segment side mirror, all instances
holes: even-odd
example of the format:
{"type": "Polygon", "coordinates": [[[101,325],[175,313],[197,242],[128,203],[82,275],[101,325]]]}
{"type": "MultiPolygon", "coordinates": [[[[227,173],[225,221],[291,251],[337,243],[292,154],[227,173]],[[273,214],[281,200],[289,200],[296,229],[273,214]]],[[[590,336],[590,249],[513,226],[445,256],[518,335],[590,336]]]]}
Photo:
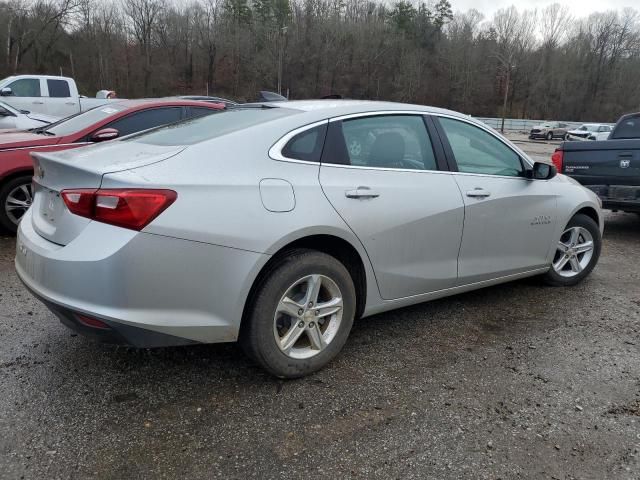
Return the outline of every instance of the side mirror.
{"type": "Polygon", "coordinates": [[[111,140],[119,137],[119,130],[112,128],[106,128],[99,130],[92,135],[91,134],[90,141],[93,142],[99,142],[111,140]]]}
{"type": "Polygon", "coordinates": [[[540,162],[534,162],[533,169],[528,171],[527,177],[531,179],[538,180],[547,180],[551,179],[557,175],[557,170],[555,166],[551,164],[540,162]]]}
{"type": "Polygon", "coordinates": [[[9,87],[5,87],[1,89],[0,90],[0,96],[9,96],[13,95],[12,89],[9,87]]]}

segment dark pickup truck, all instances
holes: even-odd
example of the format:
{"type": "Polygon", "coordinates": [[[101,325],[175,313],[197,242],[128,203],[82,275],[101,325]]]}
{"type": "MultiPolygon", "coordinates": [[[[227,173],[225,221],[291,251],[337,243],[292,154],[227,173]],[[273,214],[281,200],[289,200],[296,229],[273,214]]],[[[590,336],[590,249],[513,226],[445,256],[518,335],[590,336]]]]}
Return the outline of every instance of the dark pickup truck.
{"type": "Polygon", "coordinates": [[[552,160],[559,172],[571,177],[596,193],[602,201],[603,208],[631,212],[640,212],[640,113],[623,116],[617,123],[608,140],[600,141],[563,142],[552,156],[552,160]]]}

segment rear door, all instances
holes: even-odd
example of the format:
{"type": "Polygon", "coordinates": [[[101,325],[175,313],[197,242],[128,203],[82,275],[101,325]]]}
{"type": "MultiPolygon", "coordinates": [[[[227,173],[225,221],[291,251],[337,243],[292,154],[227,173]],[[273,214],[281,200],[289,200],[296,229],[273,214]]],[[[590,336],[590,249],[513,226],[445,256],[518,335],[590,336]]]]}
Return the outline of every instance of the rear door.
{"type": "Polygon", "coordinates": [[[454,286],[457,276],[457,257],[461,239],[464,208],[459,190],[452,175],[445,171],[444,157],[440,144],[432,141],[433,135],[428,129],[429,119],[419,114],[397,114],[359,115],[339,118],[330,121],[321,160],[320,182],[326,197],[364,245],[373,266],[382,298],[393,299],[426,293],[454,286]]]}
{"type": "Polygon", "coordinates": [[[439,117],[436,121],[448,156],[458,172],[453,174],[463,196],[465,207],[464,229],[458,264],[458,285],[464,285],[522,272],[545,266],[556,223],[556,200],[548,181],[525,179],[525,165],[517,152],[495,135],[484,129],[458,118],[439,117]]]}
{"type": "Polygon", "coordinates": [[[48,114],[55,117],[61,118],[65,118],[80,111],[79,102],[79,98],[72,98],[71,88],[68,81],[63,79],[46,79],[47,93],[48,93],[47,106],[48,114]]]}

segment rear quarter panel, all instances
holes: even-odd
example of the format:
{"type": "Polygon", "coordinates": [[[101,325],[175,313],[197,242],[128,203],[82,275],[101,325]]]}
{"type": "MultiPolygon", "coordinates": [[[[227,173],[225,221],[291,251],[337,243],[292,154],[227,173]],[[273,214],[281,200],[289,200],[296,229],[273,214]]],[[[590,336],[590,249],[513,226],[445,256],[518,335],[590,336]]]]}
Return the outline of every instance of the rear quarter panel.
{"type": "MultiPolygon", "coordinates": [[[[291,242],[310,235],[323,234],[333,235],[349,242],[358,252],[365,265],[368,289],[368,302],[380,301],[378,288],[369,260],[361,243],[331,206],[322,192],[318,179],[319,164],[299,163],[273,160],[268,155],[269,147],[290,130],[266,124],[249,132],[245,130],[189,147],[174,157],[155,164],[103,176],[102,188],[115,188],[134,185],[158,188],[169,188],[178,192],[178,200],[146,228],[145,232],[191,240],[264,254],[272,255],[291,242]],[[295,205],[292,210],[279,212],[269,211],[263,204],[260,192],[260,182],[265,179],[281,179],[292,185],[295,205]]],[[[249,278],[249,287],[255,278],[249,278]]]]}

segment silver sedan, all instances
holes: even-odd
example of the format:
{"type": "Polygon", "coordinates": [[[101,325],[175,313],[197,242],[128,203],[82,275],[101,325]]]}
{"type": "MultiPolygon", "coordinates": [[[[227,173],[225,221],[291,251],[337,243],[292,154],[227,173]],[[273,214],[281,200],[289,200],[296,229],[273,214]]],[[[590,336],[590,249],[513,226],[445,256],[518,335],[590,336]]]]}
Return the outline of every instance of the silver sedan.
{"type": "Polygon", "coordinates": [[[600,253],[603,222],[597,196],[546,164],[533,162],[521,150],[483,124],[455,112],[428,107],[378,102],[321,100],[245,106],[83,149],[35,155],[34,204],[19,224],[16,269],[24,284],[70,328],[98,339],[142,347],[240,341],[248,355],[278,377],[297,377],[316,371],[334,358],[345,344],[354,319],[453,294],[536,275],[553,286],[571,286],[583,280],[595,267],[600,253]]]}

